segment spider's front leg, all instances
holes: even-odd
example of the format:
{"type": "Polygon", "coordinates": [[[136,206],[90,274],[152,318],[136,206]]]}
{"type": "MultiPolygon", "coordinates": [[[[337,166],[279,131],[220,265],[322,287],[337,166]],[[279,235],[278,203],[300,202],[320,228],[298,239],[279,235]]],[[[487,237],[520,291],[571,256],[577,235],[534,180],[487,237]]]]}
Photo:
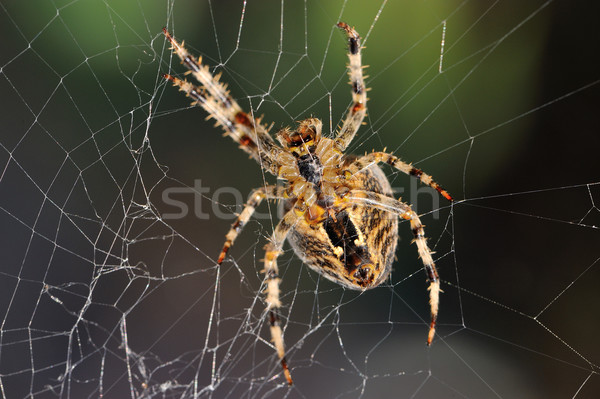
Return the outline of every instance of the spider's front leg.
{"type": "Polygon", "coordinates": [[[373,152],[357,159],[348,167],[348,171],[353,175],[371,166],[372,164],[385,163],[406,174],[418,178],[422,183],[431,187],[437,191],[445,198],[450,201],[454,200],[447,191],[443,189],[440,185],[433,180],[432,176],[429,175],[407,163],[395,156],[384,152],[373,152]]]}
{"type": "Polygon", "coordinates": [[[419,255],[422,261],[429,282],[430,310],[431,316],[430,327],[427,340],[427,345],[430,345],[434,337],[436,326],[439,307],[439,301],[440,285],[438,273],[432,256],[433,252],[429,249],[424,231],[424,227],[420,220],[419,216],[412,210],[410,206],[400,201],[390,197],[370,191],[358,190],[350,190],[346,197],[353,203],[359,203],[393,213],[404,219],[409,220],[414,237],[414,243],[416,243],[419,255]]]}
{"type": "Polygon", "coordinates": [[[339,132],[335,140],[337,146],[339,150],[344,151],[353,139],[356,133],[360,127],[366,115],[366,109],[367,97],[363,74],[363,69],[361,57],[361,50],[360,37],[354,29],[342,21],[336,25],[344,31],[348,39],[348,56],[349,60],[348,69],[348,73],[350,80],[350,84],[352,87],[352,104],[348,110],[346,117],[339,132]]]}
{"type": "Polygon", "coordinates": [[[220,74],[214,75],[210,72],[208,66],[202,63],[202,58],[196,58],[188,52],[184,45],[176,40],[164,27],[163,33],[172,46],[172,50],[201,86],[196,86],[186,80],[179,79],[168,74],[163,75],[195,102],[193,104],[203,107],[208,114],[208,118],[214,118],[217,124],[223,128],[226,135],[231,137],[246,152],[267,170],[276,175],[278,168],[276,157],[281,151],[268,133],[268,129],[261,123],[260,119],[246,113],[229,93],[226,84],[220,82],[220,74]]]}
{"type": "Polygon", "coordinates": [[[293,384],[285,355],[285,347],[282,334],[281,323],[278,310],[281,307],[279,286],[280,282],[278,271],[277,259],[282,251],[285,240],[292,227],[297,223],[301,216],[297,212],[295,208],[286,213],[276,227],[272,234],[270,242],[265,246],[265,256],[264,261],[265,267],[263,271],[265,274],[265,289],[267,309],[270,325],[271,338],[281,362],[286,379],[289,385],[293,384]]]}

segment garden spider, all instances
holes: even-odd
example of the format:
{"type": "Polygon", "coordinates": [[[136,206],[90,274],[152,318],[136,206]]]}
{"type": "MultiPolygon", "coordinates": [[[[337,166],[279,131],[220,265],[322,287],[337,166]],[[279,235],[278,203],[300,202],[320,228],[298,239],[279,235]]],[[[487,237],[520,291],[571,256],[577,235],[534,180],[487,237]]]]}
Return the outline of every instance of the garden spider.
{"type": "Polygon", "coordinates": [[[392,197],[392,190],[387,178],[377,164],[386,163],[432,187],[451,202],[451,196],[428,175],[386,152],[374,152],[360,157],[344,154],[366,116],[367,95],[362,72],[360,37],[357,32],[342,21],[336,25],[346,34],[348,41],[349,73],[353,102],[334,140],[322,136],[322,121],[312,118],[301,121],[295,129],[285,128],[277,132],[278,146],[260,121],[245,113],[229,93],[225,84],[219,82],[220,74],[212,75],[207,66],[193,56],[164,28],[164,34],[171,44],[174,52],[201,86],[196,86],[189,82],[169,75],[163,75],[207,112],[230,137],[265,169],[287,183],[282,186],[270,185],[256,189],[250,195],[245,207],[227,234],[225,243],[217,261],[220,266],[236,238],[262,200],[283,200],[286,212],[275,228],[265,249],[264,268],[265,277],[266,311],[270,325],[271,338],[279,358],[288,384],[292,385],[292,378],[287,364],[279,314],[281,305],[277,259],[287,238],[297,255],[312,269],[330,280],[350,289],[364,290],[378,286],[389,277],[398,239],[398,217],[409,220],[416,244],[429,281],[430,308],[431,318],[427,344],[433,340],[438,312],[440,285],[432,254],[427,245],[422,222],[410,206],[392,197]]]}

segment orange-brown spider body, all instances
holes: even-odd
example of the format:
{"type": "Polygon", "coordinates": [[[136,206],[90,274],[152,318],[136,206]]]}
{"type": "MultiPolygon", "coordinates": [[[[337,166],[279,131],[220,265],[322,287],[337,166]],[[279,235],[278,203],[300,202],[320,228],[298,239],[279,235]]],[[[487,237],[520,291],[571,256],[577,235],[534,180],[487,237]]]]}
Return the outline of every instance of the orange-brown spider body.
{"type": "Polygon", "coordinates": [[[164,75],[206,112],[235,142],[267,171],[283,181],[284,185],[265,185],[252,192],[243,210],[227,234],[225,243],[216,263],[221,265],[235,240],[262,200],[284,200],[285,213],[275,228],[265,249],[264,265],[265,281],[265,299],[272,340],[282,366],[288,384],[293,384],[287,362],[279,311],[281,307],[279,286],[280,280],[277,259],[283,249],[284,242],[288,240],[296,253],[308,266],[328,279],[350,289],[363,290],[380,285],[389,275],[398,238],[398,217],[409,221],[429,283],[431,319],[427,343],[431,344],[435,332],[440,292],[439,279],[420,219],[410,206],[394,198],[387,178],[377,164],[385,163],[402,172],[415,177],[436,190],[449,201],[453,199],[429,175],[387,152],[375,152],[359,157],[343,154],[365,119],[367,99],[361,57],[360,37],[356,31],[341,21],[337,26],[345,32],[348,42],[348,72],[352,89],[352,102],[343,121],[334,138],[322,137],[322,121],[313,117],[300,122],[295,130],[285,128],[277,132],[278,146],[261,121],[244,112],[226,88],[201,60],[194,57],[164,28],[164,34],[171,44],[174,52],[201,86],[168,75],[164,75]]]}
{"type": "Polygon", "coordinates": [[[286,212],[295,208],[302,216],[291,228],[287,238],[297,255],[312,269],[332,281],[351,289],[360,290],[378,286],[389,276],[398,238],[398,218],[394,213],[379,209],[345,198],[353,190],[363,190],[392,198],[392,190],[387,178],[381,169],[374,164],[352,175],[346,168],[355,160],[356,156],[345,156],[337,148],[334,140],[321,137],[321,122],[317,119],[307,119],[299,124],[299,129],[291,134],[287,129],[278,133],[278,137],[283,146],[290,150],[281,157],[286,157],[280,170],[279,177],[289,182],[288,197],[294,198],[286,200],[285,207],[286,212]]]}

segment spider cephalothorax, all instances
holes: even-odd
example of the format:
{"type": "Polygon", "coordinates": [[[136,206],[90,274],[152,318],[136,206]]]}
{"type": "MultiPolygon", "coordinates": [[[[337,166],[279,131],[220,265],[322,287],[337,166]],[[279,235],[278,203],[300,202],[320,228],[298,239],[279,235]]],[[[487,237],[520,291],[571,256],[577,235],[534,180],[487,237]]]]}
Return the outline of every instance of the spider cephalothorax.
{"type": "Polygon", "coordinates": [[[226,235],[226,241],[217,261],[220,265],[236,238],[257,207],[264,199],[284,201],[285,214],[277,225],[265,250],[264,264],[266,303],[272,338],[288,383],[293,384],[287,364],[279,315],[280,301],[277,259],[287,238],[298,256],[312,269],[332,281],[351,289],[364,290],[381,284],[389,276],[398,239],[398,217],[409,220],[429,283],[431,318],[427,343],[431,343],[434,337],[439,301],[439,280],[430,249],[427,245],[422,224],[417,214],[406,204],[393,198],[389,181],[377,164],[385,163],[402,172],[415,177],[435,189],[448,200],[453,200],[430,176],[386,152],[374,152],[360,157],[343,154],[361,125],[366,114],[367,97],[362,70],[360,38],[354,29],[341,21],[337,26],[345,32],[348,40],[349,73],[353,100],[345,118],[334,139],[322,136],[322,122],[315,117],[300,121],[296,129],[284,128],[277,133],[278,147],[259,118],[255,119],[243,111],[219,80],[220,75],[212,75],[207,66],[193,56],[164,29],[164,34],[172,45],[173,50],[201,85],[197,86],[169,75],[165,76],[208,112],[230,137],[265,169],[287,183],[283,185],[268,185],[252,191],[244,209],[226,235]]]}

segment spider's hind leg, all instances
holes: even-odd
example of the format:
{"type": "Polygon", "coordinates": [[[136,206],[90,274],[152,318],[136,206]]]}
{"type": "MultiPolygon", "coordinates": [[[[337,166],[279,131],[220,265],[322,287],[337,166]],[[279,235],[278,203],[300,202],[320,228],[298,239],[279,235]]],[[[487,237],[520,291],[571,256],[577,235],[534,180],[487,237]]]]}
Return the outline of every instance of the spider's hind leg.
{"type": "Polygon", "coordinates": [[[390,212],[406,220],[409,220],[414,237],[413,243],[416,243],[418,251],[420,257],[429,282],[430,311],[431,315],[429,333],[428,331],[427,345],[430,345],[435,335],[439,306],[440,283],[438,273],[432,256],[433,252],[428,247],[424,231],[424,227],[418,215],[412,210],[410,206],[396,199],[380,194],[368,191],[360,190],[351,190],[346,197],[353,203],[361,203],[367,206],[376,208],[390,212]]]}
{"type": "MultiPolygon", "coordinates": [[[[285,348],[281,326],[281,321],[278,310],[281,306],[279,285],[280,281],[278,273],[277,259],[282,250],[287,234],[300,217],[293,209],[286,213],[273,232],[270,242],[265,247],[265,254],[264,263],[266,303],[272,341],[274,345],[283,368],[284,374],[289,385],[293,384],[285,355],[285,348]]],[[[228,251],[245,225],[249,221],[255,210],[264,199],[283,199],[286,187],[271,185],[254,190],[250,195],[245,207],[231,227],[226,236],[226,240],[217,262],[220,266],[228,251]]]]}
{"type": "Polygon", "coordinates": [[[283,199],[286,187],[270,185],[271,186],[262,187],[255,190],[249,195],[249,198],[244,207],[244,208],[226,235],[226,240],[222,250],[217,261],[217,264],[221,264],[225,258],[228,251],[233,244],[235,240],[254,213],[256,209],[264,199],[283,199]]]}
{"type": "Polygon", "coordinates": [[[267,309],[267,313],[269,318],[271,337],[279,358],[288,384],[292,385],[293,383],[285,355],[285,348],[279,313],[279,308],[281,307],[279,286],[280,282],[277,260],[283,249],[283,245],[288,234],[291,229],[301,216],[297,213],[294,208],[285,214],[276,227],[272,234],[270,242],[265,247],[264,269],[265,277],[265,289],[267,309]]]}

